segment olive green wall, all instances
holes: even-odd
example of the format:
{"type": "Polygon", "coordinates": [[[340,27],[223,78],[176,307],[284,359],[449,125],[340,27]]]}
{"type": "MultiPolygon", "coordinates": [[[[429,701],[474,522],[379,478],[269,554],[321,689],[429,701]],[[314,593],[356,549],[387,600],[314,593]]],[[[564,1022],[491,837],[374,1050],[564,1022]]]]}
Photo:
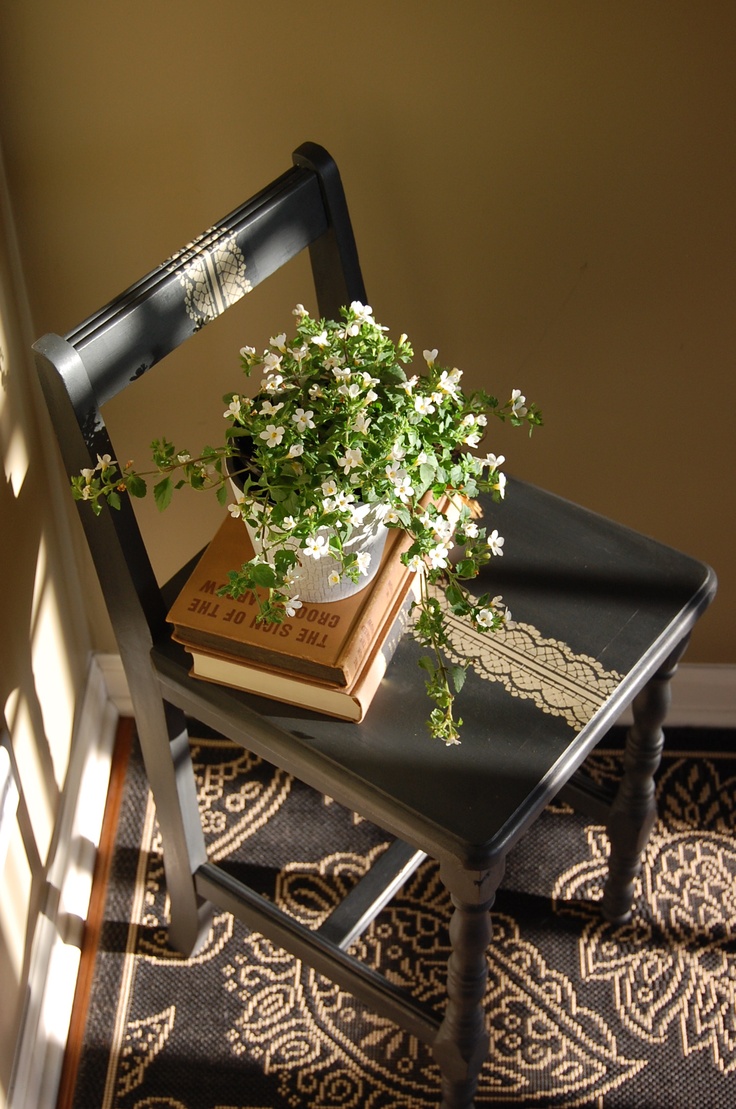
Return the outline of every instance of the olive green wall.
{"type": "MultiPolygon", "coordinates": [[[[26,0],[5,6],[0,49],[0,129],[36,330],[66,330],[287,167],[292,149],[307,138],[323,143],[337,158],[347,189],[371,302],[380,321],[466,370],[466,381],[503,392],[516,385],[540,403],[548,425],[529,442],[523,435],[497,437],[511,470],[712,562],[721,579],[720,597],[695,634],[688,661],[736,663],[733,460],[734,358],[735,349],[736,7],[731,0],[616,1],[380,0],[374,3],[133,0],[120,4],[26,0]]],[[[293,301],[312,302],[299,269],[272,293],[265,286],[195,342],[159,383],[146,381],[114,410],[116,432],[138,454],[150,436],[182,426],[191,446],[221,422],[218,394],[235,379],[238,347],[287,324],[293,301]],[[158,397],[167,410],[150,430],[143,418],[158,397]],[[196,414],[178,420],[194,391],[196,414]]],[[[160,530],[162,573],[193,542],[190,505],[146,526],[160,530]]],[[[106,624],[91,596],[97,643],[108,647],[106,624]]],[[[196,526],[210,531],[218,510],[208,507],[196,526]]]]}

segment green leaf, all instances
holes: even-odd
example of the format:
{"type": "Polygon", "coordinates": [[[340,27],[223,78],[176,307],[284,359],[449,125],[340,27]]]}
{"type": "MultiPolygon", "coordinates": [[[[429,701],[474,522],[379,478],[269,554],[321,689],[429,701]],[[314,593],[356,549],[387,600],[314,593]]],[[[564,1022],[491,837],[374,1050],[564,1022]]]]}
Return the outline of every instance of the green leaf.
{"type": "Polygon", "coordinates": [[[446,596],[449,603],[452,606],[460,604],[464,601],[464,595],[461,589],[456,584],[448,584],[446,591],[446,596]]]}
{"type": "Polygon", "coordinates": [[[221,485],[216,492],[216,497],[219,504],[224,507],[228,502],[230,494],[229,488],[225,485],[221,485]]]}
{"type": "Polygon", "coordinates": [[[423,463],[420,467],[419,471],[421,484],[424,489],[430,486],[435,479],[435,467],[429,463],[423,463]]]}
{"type": "Polygon", "coordinates": [[[265,588],[273,588],[276,584],[277,580],[273,568],[265,563],[260,563],[253,566],[251,572],[254,583],[265,588]]]}
{"type": "Polygon", "coordinates": [[[173,483],[169,477],[165,477],[154,486],[154,494],[155,502],[159,510],[162,511],[170,504],[173,493],[173,483]]]}
{"type": "Polygon", "coordinates": [[[467,676],[467,672],[465,667],[458,665],[453,665],[451,668],[451,674],[454,686],[457,693],[461,692],[467,676]]]}
{"type": "Polygon", "coordinates": [[[138,498],[142,498],[146,496],[147,488],[146,481],[137,475],[133,474],[128,477],[126,483],[129,494],[138,498]]]}
{"type": "Polygon", "coordinates": [[[108,494],[107,498],[109,505],[114,509],[119,510],[121,506],[120,498],[116,491],[112,491],[108,494]]]}

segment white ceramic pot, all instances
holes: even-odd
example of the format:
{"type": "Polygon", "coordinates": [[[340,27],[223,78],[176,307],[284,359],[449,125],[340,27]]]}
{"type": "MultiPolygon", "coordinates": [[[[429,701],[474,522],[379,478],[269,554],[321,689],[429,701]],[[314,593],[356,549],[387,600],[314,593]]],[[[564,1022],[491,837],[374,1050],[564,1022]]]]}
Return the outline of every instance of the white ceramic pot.
{"type": "MultiPolygon", "coordinates": [[[[283,533],[283,547],[297,552],[299,559],[297,584],[294,591],[303,602],[324,603],[345,599],[363,590],[372,580],[380,564],[387,536],[388,530],[379,518],[378,506],[359,504],[355,513],[361,517],[359,524],[354,527],[349,540],[342,546],[347,553],[366,553],[371,556],[366,573],[361,573],[356,583],[344,576],[337,584],[330,584],[330,575],[339,569],[339,563],[328,554],[317,559],[306,554],[299,544],[287,531],[283,533]]],[[[258,529],[244,521],[256,554],[261,553],[262,547],[258,529]]],[[[231,478],[231,486],[238,504],[244,499],[242,491],[231,478]]],[[[332,529],[320,528],[317,534],[323,536],[328,542],[332,529]]]]}

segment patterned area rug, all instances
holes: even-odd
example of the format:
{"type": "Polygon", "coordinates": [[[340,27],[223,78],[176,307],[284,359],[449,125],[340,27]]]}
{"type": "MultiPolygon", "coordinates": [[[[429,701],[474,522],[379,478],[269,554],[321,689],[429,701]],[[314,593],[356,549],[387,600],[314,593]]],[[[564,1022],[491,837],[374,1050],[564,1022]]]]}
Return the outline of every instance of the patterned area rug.
{"type": "MultiPolygon", "coordinates": [[[[493,1048],[481,1078],[476,1105],[668,1109],[736,1106],[736,796],[735,733],[671,732],[659,777],[660,819],[649,842],[634,920],[621,928],[604,923],[596,908],[605,872],[607,847],[604,832],[560,805],[550,807],[513,853],[495,907],[487,1006],[493,1048]]],[[[137,750],[131,755],[74,1099],[74,1109],[429,1109],[438,1105],[438,1074],[427,1049],[329,982],[224,914],[217,917],[205,948],[188,961],[167,948],[165,895],[156,822],[137,750]]],[[[385,833],[220,738],[203,736],[192,743],[211,857],[229,859],[234,871],[312,926],[318,925],[341,895],[388,845],[385,833]]],[[[426,862],[356,945],[359,955],[439,1009],[444,997],[449,903],[433,863],[426,862]]],[[[587,770],[601,780],[619,775],[621,757],[613,747],[590,758],[587,770]]]]}

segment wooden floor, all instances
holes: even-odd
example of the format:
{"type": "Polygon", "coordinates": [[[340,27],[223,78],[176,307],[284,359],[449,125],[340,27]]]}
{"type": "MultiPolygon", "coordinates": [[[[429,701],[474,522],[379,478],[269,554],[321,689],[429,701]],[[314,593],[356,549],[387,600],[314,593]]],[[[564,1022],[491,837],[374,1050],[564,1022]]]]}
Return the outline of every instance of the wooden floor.
{"type": "Polygon", "coordinates": [[[116,832],[125,779],[125,772],[134,732],[133,718],[123,718],[119,723],[112,760],[110,782],[93,879],[88,916],[85,927],[77,982],[63,1067],[61,1077],[56,1109],[72,1109],[75,1083],[83,1041],[89,998],[96,955],[104,913],[106,891],[115,842],[116,832]]]}

